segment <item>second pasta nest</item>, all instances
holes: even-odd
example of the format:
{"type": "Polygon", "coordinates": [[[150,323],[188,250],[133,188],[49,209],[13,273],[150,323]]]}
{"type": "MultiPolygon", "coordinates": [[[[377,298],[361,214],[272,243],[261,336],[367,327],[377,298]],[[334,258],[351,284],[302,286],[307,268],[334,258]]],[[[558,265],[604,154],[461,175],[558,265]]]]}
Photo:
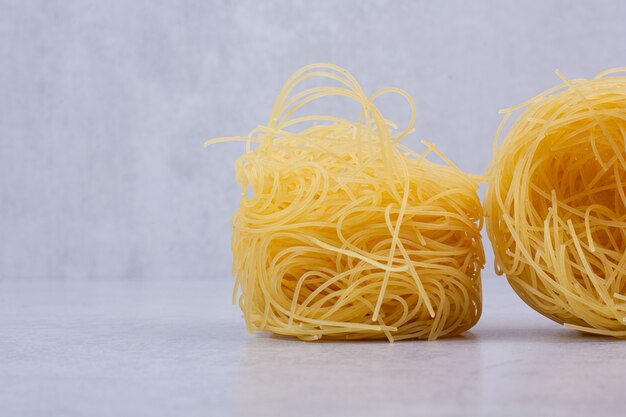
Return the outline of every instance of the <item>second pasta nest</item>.
{"type": "MultiPolygon", "coordinates": [[[[623,337],[626,333],[626,230],[626,76],[613,76],[608,71],[591,80],[567,80],[564,76],[562,84],[519,106],[523,111],[496,152],[485,205],[488,232],[494,248],[498,271],[506,274],[511,285],[524,301],[540,313],[558,322],[580,330],[623,337]]],[[[514,108],[505,112],[509,117],[514,108]]]]}

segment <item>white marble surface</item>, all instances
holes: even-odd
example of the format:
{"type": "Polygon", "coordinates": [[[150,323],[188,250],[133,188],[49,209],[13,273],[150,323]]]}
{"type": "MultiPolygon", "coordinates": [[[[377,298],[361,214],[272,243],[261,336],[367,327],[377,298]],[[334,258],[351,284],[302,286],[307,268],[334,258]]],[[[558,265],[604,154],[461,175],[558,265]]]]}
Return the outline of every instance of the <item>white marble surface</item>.
{"type": "Polygon", "coordinates": [[[230,304],[231,280],[176,282],[0,282],[0,416],[274,416],[452,416],[515,416],[624,415],[623,391],[626,380],[626,342],[580,334],[558,326],[523,306],[503,280],[489,277],[485,281],[485,312],[479,324],[463,337],[432,342],[410,341],[406,342],[308,343],[246,332],[237,308],[230,304]]]}

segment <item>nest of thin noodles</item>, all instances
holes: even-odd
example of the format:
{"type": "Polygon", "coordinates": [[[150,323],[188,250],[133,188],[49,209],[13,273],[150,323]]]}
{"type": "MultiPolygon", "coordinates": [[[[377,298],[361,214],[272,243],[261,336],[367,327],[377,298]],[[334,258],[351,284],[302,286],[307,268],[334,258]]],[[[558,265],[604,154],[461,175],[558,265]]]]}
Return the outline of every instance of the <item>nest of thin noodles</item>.
{"type": "Polygon", "coordinates": [[[332,339],[387,339],[429,338],[456,335],[470,328],[478,321],[481,311],[480,271],[485,261],[480,234],[482,210],[474,180],[449,163],[441,165],[426,160],[426,154],[435,150],[431,144],[425,154],[414,153],[398,142],[412,129],[415,112],[411,98],[401,90],[385,89],[368,98],[355,79],[340,67],[322,64],[302,68],[291,77],[280,93],[267,126],[261,126],[245,138],[224,138],[211,141],[246,140],[248,149],[236,162],[237,181],[242,187],[241,205],[231,220],[234,230],[232,242],[234,275],[241,292],[239,303],[250,331],[259,330],[298,337],[303,340],[332,339]],[[310,102],[329,96],[348,98],[359,104],[362,110],[357,120],[315,115],[296,116],[310,102]],[[408,99],[413,113],[408,128],[396,134],[394,124],[385,120],[373,102],[379,95],[396,92],[408,99]],[[327,84],[299,90],[300,84],[311,77],[327,84]]]}
{"type": "Polygon", "coordinates": [[[506,114],[497,136],[508,118],[517,110],[524,109],[495,153],[485,205],[488,232],[494,248],[497,272],[506,274],[512,287],[527,304],[548,318],[578,330],[621,337],[626,335],[626,77],[615,75],[621,70],[609,70],[590,80],[569,80],[557,72],[564,82],[515,108],[502,111],[506,114]]]}

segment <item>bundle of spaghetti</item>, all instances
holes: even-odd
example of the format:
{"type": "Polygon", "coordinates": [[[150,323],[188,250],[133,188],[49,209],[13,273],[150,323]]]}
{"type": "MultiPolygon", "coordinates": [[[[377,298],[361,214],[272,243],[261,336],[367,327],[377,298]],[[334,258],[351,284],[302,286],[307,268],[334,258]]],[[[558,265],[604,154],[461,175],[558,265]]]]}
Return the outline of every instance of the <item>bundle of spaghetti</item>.
{"type": "Polygon", "coordinates": [[[412,130],[416,108],[406,92],[393,88],[383,89],[368,98],[351,74],[339,67],[328,64],[316,64],[299,69],[287,82],[279,94],[267,125],[258,127],[246,137],[217,138],[207,143],[237,140],[246,141],[246,151],[236,162],[236,178],[242,189],[240,206],[231,220],[234,230],[232,239],[233,273],[236,277],[233,303],[241,290],[239,302],[250,333],[256,330],[297,337],[303,340],[387,338],[391,341],[412,338],[434,339],[458,334],[470,328],[478,321],[481,311],[480,271],[485,261],[481,241],[482,213],[475,180],[450,163],[438,164],[425,159],[429,153],[445,158],[434,146],[424,142],[428,149],[421,155],[399,143],[412,130]],[[401,130],[384,118],[374,103],[379,96],[390,93],[399,94],[407,100],[412,110],[408,128],[401,130]],[[328,97],[348,99],[359,106],[358,117],[353,120],[331,115],[309,115],[309,103],[328,97]],[[306,81],[317,82],[317,86],[302,87],[306,81]]]}
{"type": "Polygon", "coordinates": [[[626,76],[620,75],[626,68],[604,71],[591,80],[570,80],[557,71],[562,83],[515,107],[501,111],[505,114],[494,143],[494,158],[485,205],[488,233],[494,247],[497,272],[506,274],[511,286],[526,303],[541,314],[568,327],[587,332],[626,338],[626,76]],[[521,113],[497,148],[498,137],[508,118],[522,108],[521,113]]]}

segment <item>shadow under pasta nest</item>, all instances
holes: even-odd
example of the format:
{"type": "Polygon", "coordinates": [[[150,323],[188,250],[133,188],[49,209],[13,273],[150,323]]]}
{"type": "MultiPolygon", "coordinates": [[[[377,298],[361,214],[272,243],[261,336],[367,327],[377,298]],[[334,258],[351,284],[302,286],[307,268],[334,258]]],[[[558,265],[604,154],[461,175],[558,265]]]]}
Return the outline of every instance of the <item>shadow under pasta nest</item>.
{"type": "Polygon", "coordinates": [[[390,343],[388,339],[321,339],[313,341],[307,341],[292,337],[268,333],[258,332],[254,336],[259,339],[263,339],[280,341],[286,343],[301,343],[314,345],[325,344],[333,344],[340,345],[344,344],[349,345],[353,344],[364,345],[370,344],[381,345],[408,344],[412,343],[423,344],[430,344],[451,343],[463,341],[473,341],[477,339],[477,335],[473,332],[467,332],[459,335],[448,337],[444,337],[431,341],[424,339],[408,339],[398,340],[390,343]]]}
{"type": "Polygon", "coordinates": [[[620,343],[624,341],[614,337],[588,333],[566,328],[558,325],[538,328],[533,323],[526,326],[506,327],[506,325],[490,326],[486,328],[475,330],[476,334],[474,340],[478,342],[501,343],[520,342],[527,341],[527,342],[552,344],[565,343],[574,343],[578,344],[602,342],[603,343],[620,343]]]}

